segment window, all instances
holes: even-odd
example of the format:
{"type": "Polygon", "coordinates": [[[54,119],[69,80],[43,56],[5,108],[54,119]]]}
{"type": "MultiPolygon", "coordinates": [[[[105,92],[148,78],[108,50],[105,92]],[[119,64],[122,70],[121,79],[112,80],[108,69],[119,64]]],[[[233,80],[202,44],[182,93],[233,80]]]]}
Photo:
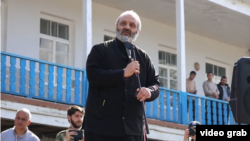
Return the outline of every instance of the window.
{"type": "Polygon", "coordinates": [[[106,41],[114,39],[113,37],[106,35],[104,35],[104,41],[106,41]]]}
{"type": "Polygon", "coordinates": [[[165,87],[171,89],[177,90],[177,58],[176,54],[171,53],[163,51],[159,51],[158,57],[159,63],[159,79],[162,87],[165,87]]]}
{"type": "MultiPolygon", "coordinates": [[[[206,63],[206,73],[209,72],[211,72],[215,75],[214,76],[213,80],[216,84],[219,83],[222,76],[226,76],[226,69],[223,67],[215,65],[208,63],[206,63]]],[[[207,79],[207,75],[206,74],[206,79],[207,79]]]]}
{"type": "MultiPolygon", "coordinates": [[[[71,62],[72,58],[69,57],[73,57],[73,47],[72,43],[73,37],[71,29],[73,28],[73,22],[69,21],[59,18],[55,16],[50,16],[46,14],[43,14],[40,19],[40,34],[39,41],[40,39],[39,48],[40,48],[39,53],[39,59],[42,60],[50,62],[68,66],[71,66],[73,62],[71,62]]],[[[67,69],[63,68],[63,74],[62,72],[63,80],[63,87],[67,86],[66,85],[66,70],[67,69]]],[[[48,80],[48,65],[45,65],[45,83],[47,86],[48,80]]],[[[57,84],[57,68],[59,67],[55,67],[54,70],[54,86],[58,85],[57,84]]],[[[72,71],[71,75],[72,83],[72,87],[74,87],[75,71],[72,71]]]]}
{"type": "Polygon", "coordinates": [[[42,60],[46,61],[60,64],[65,65],[69,65],[69,45],[70,47],[69,38],[69,26],[64,24],[48,20],[44,19],[40,19],[40,48],[39,59],[42,60]]]}

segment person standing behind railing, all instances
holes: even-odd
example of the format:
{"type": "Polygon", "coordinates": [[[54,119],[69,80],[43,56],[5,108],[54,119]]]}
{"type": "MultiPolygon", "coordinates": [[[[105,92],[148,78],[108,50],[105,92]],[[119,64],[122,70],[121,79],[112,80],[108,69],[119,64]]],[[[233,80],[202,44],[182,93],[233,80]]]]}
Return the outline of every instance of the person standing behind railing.
{"type": "MultiPolygon", "coordinates": [[[[194,79],[196,77],[196,73],[195,71],[191,71],[190,74],[189,78],[186,79],[186,92],[192,94],[197,94],[196,85],[194,79]]],[[[192,101],[193,105],[193,118],[195,121],[195,102],[194,97],[192,101]]],[[[187,98],[187,107],[189,107],[189,101],[187,98]]]]}
{"type": "MultiPolygon", "coordinates": [[[[226,76],[222,76],[221,78],[221,82],[218,84],[217,85],[219,92],[220,90],[219,99],[222,100],[229,102],[231,93],[231,90],[228,84],[227,83],[227,78],[226,76]]],[[[224,116],[225,118],[224,111],[224,107],[222,104],[222,122],[224,126],[224,116]]],[[[226,124],[227,126],[229,115],[229,103],[227,106],[227,117],[226,124]]]]}
{"type": "MultiPolygon", "coordinates": [[[[213,73],[212,72],[208,72],[207,75],[208,80],[203,83],[203,89],[206,97],[218,99],[219,97],[220,92],[219,91],[216,84],[212,81],[213,77],[213,73]]],[[[219,119],[218,118],[218,108],[217,104],[218,105],[216,102],[216,112],[217,113],[213,113],[213,108],[212,102],[210,102],[211,112],[211,121],[212,125],[214,124],[213,121],[214,121],[213,116],[213,114],[216,114],[217,119],[219,119]]],[[[206,100],[205,104],[206,112],[206,116],[205,121],[206,119],[206,126],[208,123],[208,112],[207,107],[208,109],[207,102],[206,100]]],[[[217,125],[218,124],[218,120],[217,121],[217,125]]]]}

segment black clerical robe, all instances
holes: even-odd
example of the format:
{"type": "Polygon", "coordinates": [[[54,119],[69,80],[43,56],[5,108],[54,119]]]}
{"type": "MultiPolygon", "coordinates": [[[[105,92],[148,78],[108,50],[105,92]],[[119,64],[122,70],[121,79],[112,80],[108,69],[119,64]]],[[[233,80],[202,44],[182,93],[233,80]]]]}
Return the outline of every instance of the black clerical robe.
{"type": "MultiPolygon", "coordinates": [[[[135,97],[136,89],[139,88],[137,79],[135,74],[127,78],[124,78],[124,70],[129,62],[129,59],[124,45],[118,38],[95,45],[93,47],[88,57],[86,66],[87,76],[89,83],[89,89],[85,112],[83,127],[84,130],[90,132],[103,135],[112,136],[137,135],[142,135],[142,122],[143,114],[142,103],[135,97]]],[[[140,67],[140,77],[141,87],[146,87],[150,89],[151,94],[151,98],[145,101],[154,101],[159,95],[159,89],[160,85],[158,75],[156,75],[154,66],[146,52],[140,49],[135,46],[136,61],[139,61],[140,67]]]]}

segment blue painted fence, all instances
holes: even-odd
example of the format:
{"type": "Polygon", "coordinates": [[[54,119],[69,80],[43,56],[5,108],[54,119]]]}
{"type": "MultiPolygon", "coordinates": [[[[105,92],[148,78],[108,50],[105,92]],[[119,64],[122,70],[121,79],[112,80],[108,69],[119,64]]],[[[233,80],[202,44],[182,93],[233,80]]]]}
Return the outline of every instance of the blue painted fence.
{"type": "MultiPolygon", "coordinates": [[[[9,53],[1,52],[1,92],[31,98],[44,100],[54,102],[69,104],[73,104],[85,107],[88,93],[88,83],[86,75],[86,70],[52,63],[30,58],[9,53]]],[[[228,102],[191,94],[160,87],[160,94],[158,98],[152,102],[146,102],[146,116],[149,118],[178,123],[188,125],[189,122],[195,120],[205,124],[206,111],[208,114],[208,124],[211,124],[212,115],[216,119],[212,122],[216,123],[218,119],[221,125],[224,117],[224,124],[236,124],[231,111],[229,108],[229,117],[227,121],[227,116],[228,102]],[[218,104],[218,114],[211,114],[211,112],[216,113],[215,105],[218,104]],[[192,102],[195,102],[194,107],[192,102]],[[207,108],[205,107],[207,102],[207,108]],[[223,117],[223,112],[225,116],[223,117]]]]}
{"type": "Polygon", "coordinates": [[[230,108],[230,106],[228,106],[228,102],[214,99],[202,96],[195,95],[184,92],[178,91],[160,87],[160,93],[159,97],[155,101],[146,103],[146,114],[148,118],[158,119],[159,120],[178,123],[188,125],[191,121],[195,120],[200,122],[202,124],[206,124],[211,125],[212,123],[212,115],[213,117],[213,124],[217,124],[217,116],[219,125],[223,125],[222,121],[223,122],[222,118],[224,118],[224,124],[226,125],[230,125],[237,124],[234,120],[232,112],[230,108]],[[218,104],[218,112],[217,114],[216,104],[218,104]],[[207,113],[207,124],[206,121],[206,111],[207,113]],[[193,102],[195,103],[193,106],[193,102]],[[206,104],[207,102],[207,106],[206,108],[206,104]],[[222,113],[224,113],[224,117],[222,113]],[[226,111],[228,110],[229,112],[226,111]]]}
{"type": "Polygon", "coordinates": [[[71,67],[57,64],[48,62],[26,57],[4,52],[1,52],[1,92],[6,93],[22,96],[29,98],[40,99],[49,101],[62,103],[69,104],[74,104],[82,106],[86,106],[87,91],[88,83],[86,75],[86,70],[71,67]]]}

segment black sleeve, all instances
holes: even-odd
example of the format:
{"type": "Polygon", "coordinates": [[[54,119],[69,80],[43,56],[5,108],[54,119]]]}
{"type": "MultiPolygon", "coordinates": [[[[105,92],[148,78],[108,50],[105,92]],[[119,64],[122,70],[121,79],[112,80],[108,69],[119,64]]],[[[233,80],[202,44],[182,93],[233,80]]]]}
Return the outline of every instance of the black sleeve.
{"type": "Polygon", "coordinates": [[[105,53],[106,49],[105,46],[99,45],[95,45],[91,50],[90,54],[88,56],[86,65],[87,75],[87,76],[90,86],[100,87],[111,86],[119,84],[123,82],[124,82],[124,69],[112,70],[104,69],[106,68],[105,57],[105,53]]]}
{"type": "Polygon", "coordinates": [[[152,63],[148,55],[146,53],[146,63],[147,69],[146,74],[147,72],[146,77],[147,75],[146,82],[146,88],[149,88],[151,93],[151,98],[144,101],[149,102],[150,102],[156,99],[159,95],[160,84],[159,79],[159,74],[156,74],[154,65],[152,63]]]}

